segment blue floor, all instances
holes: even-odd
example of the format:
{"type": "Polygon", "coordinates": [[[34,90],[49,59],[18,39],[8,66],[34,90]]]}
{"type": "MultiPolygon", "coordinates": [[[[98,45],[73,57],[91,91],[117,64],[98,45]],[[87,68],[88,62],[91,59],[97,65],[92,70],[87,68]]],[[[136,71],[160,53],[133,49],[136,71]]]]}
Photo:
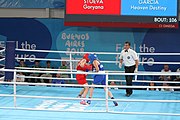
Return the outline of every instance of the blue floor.
{"type": "MultiPolygon", "coordinates": [[[[18,110],[8,109],[0,109],[0,120],[58,120],[62,119],[67,120],[101,120],[99,119],[106,120],[115,120],[113,119],[122,120],[176,120],[180,120],[180,116],[171,116],[149,115],[128,115],[120,114],[100,113],[64,112],[37,111],[18,110]]],[[[92,111],[100,111],[105,110],[105,101],[93,101],[91,105],[87,106],[80,105],[78,100],[65,100],[53,99],[21,98],[17,98],[17,106],[25,108],[32,108],[44,110],[54,110],[87,111],[85,110],[92,111]]],[[[119,102],[119,106],[114,107],[112,102],[109,102],[109,110],[117,112],[146,112],[169,113],[175,113],[180,114],[180,103],[157,103],[135,102],[119,102]]],[[[79,88],[52,87],[30,86],[17,86],[17,95],[27,95],[44,96],[67,97],[76,97],[81,89],[79,88]]],[[[153,100],[151,99],[158,100],[180,100],[180,92],[171,92],[151,91],[135,90],[132,96],[128,98],[124,96],[125,90],[114,90],[113,88],[112,92],[115,98],[122,99],[138,99],[153,100]]],[[[13,97],[0,97],[0,107],[13,107],[13,97]]],[[[0,86],[0,94],[12,94],[13,90],[12,86],[0,86]]],[[[95,89],[94,94],[94,98],[103,98],[105,97],[103,89],[95,89]]]]}

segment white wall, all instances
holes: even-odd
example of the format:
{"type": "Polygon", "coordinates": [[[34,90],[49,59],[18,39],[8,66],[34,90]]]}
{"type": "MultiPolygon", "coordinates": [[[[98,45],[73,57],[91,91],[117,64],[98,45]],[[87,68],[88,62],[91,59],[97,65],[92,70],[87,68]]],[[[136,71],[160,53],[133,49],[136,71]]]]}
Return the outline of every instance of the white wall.
{"type": "Polygon", "coordinates": [[[25,18],[64,18],[64,9],[52,9],[48,8],[40,9],[26,9],[10,8],[11,9],[7,8],[0,8],[0,18],[6,17],[10,17],[25,18]]]}

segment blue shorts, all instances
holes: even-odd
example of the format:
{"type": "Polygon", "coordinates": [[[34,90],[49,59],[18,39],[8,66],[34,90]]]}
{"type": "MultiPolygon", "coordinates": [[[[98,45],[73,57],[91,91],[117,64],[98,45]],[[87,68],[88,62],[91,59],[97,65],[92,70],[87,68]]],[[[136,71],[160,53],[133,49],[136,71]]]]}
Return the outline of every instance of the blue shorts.
{"type": "Polygon", "coordinates": [[[93,84],[100,85],[106,85],[106,76],[104,75],[94,75],[94,79],[93,84]]]}

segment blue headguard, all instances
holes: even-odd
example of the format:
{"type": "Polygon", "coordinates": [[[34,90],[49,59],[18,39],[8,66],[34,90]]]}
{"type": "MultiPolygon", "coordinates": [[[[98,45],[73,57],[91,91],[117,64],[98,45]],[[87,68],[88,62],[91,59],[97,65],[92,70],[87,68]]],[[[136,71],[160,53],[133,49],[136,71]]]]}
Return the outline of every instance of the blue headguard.
{"type": "Polygon", "coordinates": [[[89,54],[88,59],[89,57],[90,63],[91,65],[95,59],[96,61],[98,59],[97,55],[93,53],[94,54],[89,54]]]}

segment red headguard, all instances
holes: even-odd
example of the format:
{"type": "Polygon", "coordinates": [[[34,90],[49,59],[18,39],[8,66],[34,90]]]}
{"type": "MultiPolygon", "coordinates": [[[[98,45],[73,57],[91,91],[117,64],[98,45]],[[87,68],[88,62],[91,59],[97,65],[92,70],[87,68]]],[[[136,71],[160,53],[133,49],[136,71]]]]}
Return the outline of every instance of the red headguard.
{"type": "Polygon", "coordinates": [[[85,55],[84,53],[83,59],[86,59],[87,64],[89,61],[90,61],[88,57],[89,57],[89,54],[87,52],[85,55]]]}

